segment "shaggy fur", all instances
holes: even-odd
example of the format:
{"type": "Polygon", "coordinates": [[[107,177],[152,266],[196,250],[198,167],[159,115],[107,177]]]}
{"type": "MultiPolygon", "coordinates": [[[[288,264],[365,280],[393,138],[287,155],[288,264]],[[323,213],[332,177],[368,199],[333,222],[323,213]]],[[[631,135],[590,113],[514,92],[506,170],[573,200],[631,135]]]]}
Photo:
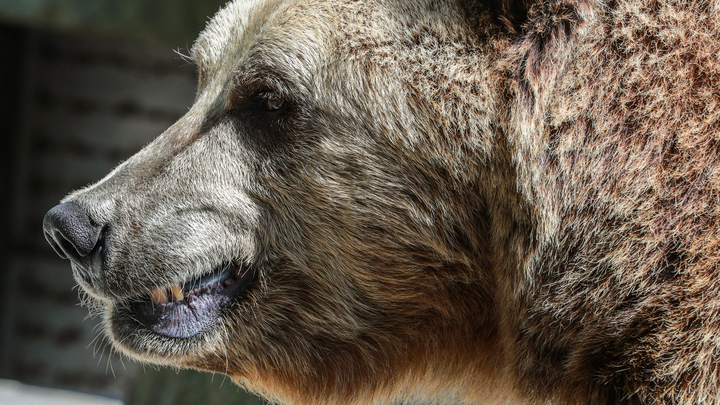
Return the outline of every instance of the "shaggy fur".
{"type": "Polygon", "coordinates": [[[107,334],[123,352],[145,361],[219,372],[271,399],[291,404],[378,404],[417,399],[436,403],[717,404],[720,370],[720,204],[720,38],[718,1],[632,0],[486,0],[365,0],[295,1],[253,0],[231,2],[212,20],[191,50],[200,75],[196,103],[183,119],[99,183],[66,198],[83,206],[95,223],[108,225],[103,269],[82,283],[105,312],[107,334]],[[176,339],[153,333],[132,317],[125,300],[194,277],[238,256],[255,268],[259,276],[245,296],[213,326],[192,338],[176,339]],[[273,113],[261,108],[269,99],[282,107],[273,113]]]}

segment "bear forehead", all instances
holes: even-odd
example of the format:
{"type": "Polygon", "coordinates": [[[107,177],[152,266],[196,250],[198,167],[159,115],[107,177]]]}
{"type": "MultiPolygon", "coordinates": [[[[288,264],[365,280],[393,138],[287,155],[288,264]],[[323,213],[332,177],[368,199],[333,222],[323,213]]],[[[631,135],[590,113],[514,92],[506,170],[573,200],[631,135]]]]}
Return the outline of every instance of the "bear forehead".
{"type": "Polygon", "coordinates": [[[298,73],[304,70],[320,67],[336,59],[345,60],[354,56],[374,54],[377,48],[382,48],[381,54],[387,55],[394,46],[417,34],[416,29],[428,30],[430,26],[447,30],[457,18],[457,9],[451,4],[441,3],[443,12],[436,10],[440,5],[431,0],[399,1],[385,0],[237,0],[229,3],[215,15],[193,45],[191,52],[202,78],[222,76],[223,72],[244,73],[236,71],[241,67],[260,66],[272,67],[298,73]]]}
{"type": "Polygon", "coordinates": [[[331,24],[333,20],[327,12],[330,7],[320,8],[306,1],[268,0],[233,1],[221,9],[200,35],[191,49],[191,54],[199,70],[201,80],[206,79],[227,76],[223,74],[245,74],[243,70],[255,67],[268,67],[298,74],[318,65],[317,61],[323,57],[322,53],[333,48],[327,46],[332,30],[331,24]]]}

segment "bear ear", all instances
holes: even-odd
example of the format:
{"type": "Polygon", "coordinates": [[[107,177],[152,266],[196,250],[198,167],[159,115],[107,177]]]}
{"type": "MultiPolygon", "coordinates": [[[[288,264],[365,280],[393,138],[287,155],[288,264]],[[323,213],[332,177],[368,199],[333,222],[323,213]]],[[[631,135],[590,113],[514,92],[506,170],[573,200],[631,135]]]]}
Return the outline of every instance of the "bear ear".
{"type": "Polygon", "coordinates": [[[495,5],[490,7],[494,9],[497,18],[511,34],[516,34],[522,32],[528,17],[529,10],[533,2],[532,0],[502,0],[498,2],[493,2],[490,0],[495,5]]]}
{"type": "Polygon", "coordinates": [[[536,31],[538,35],[556,35],[561,33],[549,34],[554,30],[563,30],[565,35],[569,35],[580,21],[581,10],[592,9],[589,0],[465,0],[465,9],[470,12],[467,16],[475,16],[488,11],[495,22],[510,34],[531,34],[536,31]]]}
{"type": "Polygon", "coordinates": [[[467,18],[471,21],[471,24],[478,24],[485,25],[489,23],[502,29],[510,34],[518,34],[524,31],[524,27],[527,20],[529,12],[534,3],[544,1],[542,0],[461,0],[460,4],[464,10],[467,18]],[[485,18],[490,17],[490,22],[485,18]]]}
{"type": "Polygon", "coordinates": [[[478,32],[487,32],[488,28],[492,31],[497,28],[501,28],[502,30],[513,34],[521,32],[521,28],[527,19],[528,11],[532,2],[541,0],[451,0],[447,3],[458,5],[469,25],[478,29],[478,32]]]}
{"type": "Polygon", "coordinates": [[[573,44],[577,31],[585,24],[587,16],[592,15],[592,6],[585,0],[539,0],[528,8],[522,26],[520,52],[524,61],[520,66],[519,78],[531,86],[537,91],[543,82],[551,79],[562,67],[566,61],[567,55],[566,50],[573,44]]]}

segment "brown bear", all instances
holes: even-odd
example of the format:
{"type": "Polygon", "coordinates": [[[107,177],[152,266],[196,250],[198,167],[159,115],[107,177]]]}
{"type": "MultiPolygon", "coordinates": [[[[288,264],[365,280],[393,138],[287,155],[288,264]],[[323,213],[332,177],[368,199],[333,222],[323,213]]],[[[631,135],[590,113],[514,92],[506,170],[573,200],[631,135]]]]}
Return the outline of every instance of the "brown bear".
{"type": "Polygon", "coordinates": [[[57,253],[71,260],[74,273],[92,308],[103,313],[106,334],[121,351],[143,361],[218,372],[274,401],[291,404],[479,403],[578,404],[703,404],[720,402],[720,5],[717,1],[635,0],[236,0],[218,12],[190,51],[200,76],[196,101],[185,117],[98,183],[71,194],[45,216],[44,232],[57,253]]]}

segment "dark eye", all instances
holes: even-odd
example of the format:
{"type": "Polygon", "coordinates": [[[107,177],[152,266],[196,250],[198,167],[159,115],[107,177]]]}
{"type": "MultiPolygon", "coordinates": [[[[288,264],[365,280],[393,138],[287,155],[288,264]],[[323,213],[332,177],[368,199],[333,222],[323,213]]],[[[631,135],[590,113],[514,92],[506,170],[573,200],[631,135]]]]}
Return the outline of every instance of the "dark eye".
{"type": "Polygon", "coordinates": [[[284,106],[285,102],[282,98],[277,95],[273,93],[268,93],[260,95],[261,105],[263,109],[270,112],[275,111],[281,110],[284,106]]]}

